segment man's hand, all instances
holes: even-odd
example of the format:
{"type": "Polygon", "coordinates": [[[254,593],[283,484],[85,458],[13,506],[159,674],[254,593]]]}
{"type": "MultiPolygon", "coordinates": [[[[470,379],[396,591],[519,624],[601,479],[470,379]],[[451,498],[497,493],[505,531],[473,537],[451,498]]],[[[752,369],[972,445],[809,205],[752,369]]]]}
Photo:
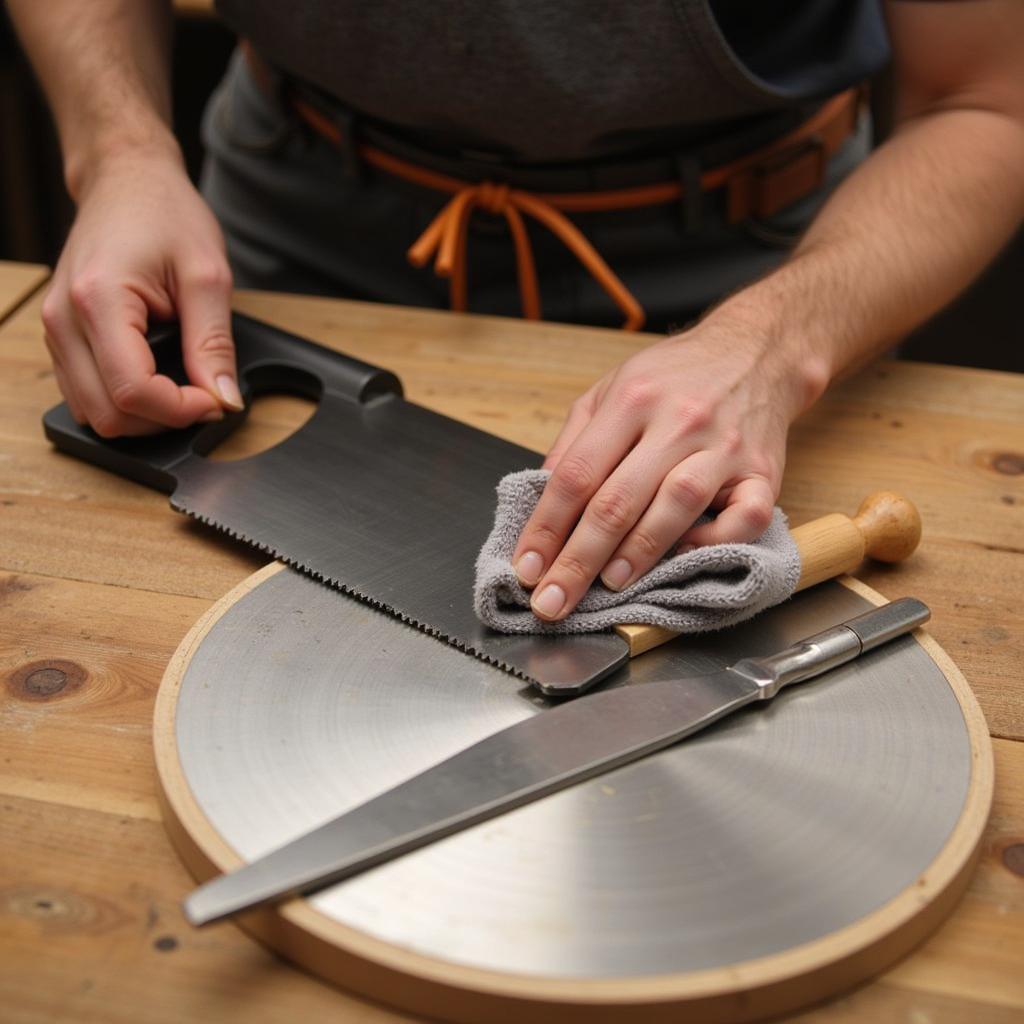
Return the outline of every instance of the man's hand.
{"type": "Polygon", "coordinates": [[[79,198],[78,214],[58,264],[42,310],[47,342],[61,389],[75,418],[105,437],[142,434],[222,417],[222,408],[241,408],[230,330],[230,275],[220,228],[174,156],[144,155],[133,152],[111,163],[85,187],[79,198]],[[165,319],[177,314],[181,322],[184,363],[191,385],[181,386],[157,372],[145,334],[150,317],[165,319]]]}
{"type": "Polygon", "coordinates": [[[43,320],[58,382],[76,418],[104,436],[145,433],[223,416],[222,409],[240,407],[230,329],[230,277],[221,230],[187,177],[170,125],[169,59],[172,9],[169,0],[46,0],[7,0],[14,23],[50,100],[63,150],[66,182],[79,210],[43,306],[43,320]],[[157,373],[145,336],[149,319],[176,316],[181,320],[185,367],[191,384],[182,387],[157,373]]]}
{"type": "Polygon", "coordinates": [[[545,464],[553,474],[519,541],[513,561],[523,585],[534,587],[533,611],[548,622],[567,616],[599,574],[607,587],[619,591],[641,576],[678,543],[695,545],[755,539],[768,527],[781,482],[789,422],[823,390],[828,378],[824,368],[795,368],[762,328],[721,308],[687,333],[658,342],[625,362],[577,400],[545,464]],[[720,511],[715,521],[693,528],[695,521],[709,506],[720,511]]]}
{"type": "Polygon", "coordinates": [[[612,588],[626,585],[646,570],[681,536],[684,543],[748,540],[762,530],[779,487],[788,424],[837,375],[861,364],[922,322],[966,286],[1016,230],[1024,214],[1024,6],[1017,0],[980,0],[959,4],[887,3],[898,97],[897,130],[828,200],[790,260],[769,276],[739,292],[689,333],[654,345],[619,368],[577,402],[551,454],[552,478],[516,549],[515,566],[525,585],[534,585],[533,610],[545,620],[567,616],[598,573],[612,588]],[[706,506],[722,509],[717,521],[703,528],[687,529],[706,506]]]}

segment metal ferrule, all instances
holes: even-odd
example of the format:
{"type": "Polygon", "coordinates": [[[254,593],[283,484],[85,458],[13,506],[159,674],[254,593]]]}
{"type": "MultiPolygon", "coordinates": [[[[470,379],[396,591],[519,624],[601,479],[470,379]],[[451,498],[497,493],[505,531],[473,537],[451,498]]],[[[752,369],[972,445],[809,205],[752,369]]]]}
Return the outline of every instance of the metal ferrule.
{"type": "Polygon", "coordinates": [[[861,653],[862,646],[858,634],[844,625],[837,625],[778,653],[761,658],[744,659],[731,666],[731,670],[745,676],[755,682],[759,689],[759,700],[768,700],[774,697],[782,687],[811,678],[855,658],[861,653]]]}

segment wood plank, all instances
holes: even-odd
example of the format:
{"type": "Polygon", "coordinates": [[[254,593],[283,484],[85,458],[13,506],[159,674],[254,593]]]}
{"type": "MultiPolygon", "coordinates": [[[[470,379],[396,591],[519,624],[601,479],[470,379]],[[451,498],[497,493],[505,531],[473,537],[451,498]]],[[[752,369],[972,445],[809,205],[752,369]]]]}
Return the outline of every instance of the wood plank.
{"type": "MultiPolygon", "coordinates": [[[[58,396],[40,335],[37,295],[0,329],[0,800],[5,818],[0,843],[0,1004],[16,1021],[129,1021],[330,1019],[395,1022],[398,1016],[336,992],[280,963],[230,926],[199,932],[186,929],[176,905],[190,884],[157,823],[149,720],[162,669],[181,636],[207,605],[260,565],[263,559],[170,512],[165,497],[53,452],[40,433],[39,416],[58,396]]],[[[885,487],[909,494],[922,510],[926,535],[919,553],[901,567],[865,566],[860,577],[890,597],[913,592],[933,607],[932,632],[963,668],[996,735],[1024,738],[1024,697],[1018,639],[1024,630],[1020,583],[1024,576],[1024,380],[1015,375],[885,362],[837,385],[792,432],[783,502],[795,524],[833,510],[853,512],[865,492],[885,487]]],[[[615,332],[295,297],[240,295],[239,308],[398,371],[414,400],[536,449],[551,443],[571,398],[649,339],[615,332]]],[[[996,804],[979,870],[955,916],[915,954],[880,980],[795,1018],[808,1024],[849,1021],[1010,1021],[1024,1010],[1019,950],[1024,947],[1024,883],[1006,849],[1024,846],[1024,743],[997,740],[996,804]]],[[[287,433],[305,415],[302,402],[270,397],[260,402],[235,454],[287,433]]]]}
{"type": "MultiPolygon", "coordinates": [[[[176,903],[191,885],[157,824],[149,729],[153,702],[163,669],[182,634],[208,604],[200,599],[135,592],[125,587],[0,574],[3,615],[0,619],[0,729],[5,737],[0,785],[5,824],[0,837],[0,862],[6,877],[0,889],[0,963],[17,964],[35,937],[46,936],[49,962],[63,963],[59,979],[32,973],[32,994],[16,989],[21,970],[0,972],[0,997],[8,1005],[29,1008],[53,982],[67,1020],[100,1020],[104,1001],[124,1008],[103,1019],[153,1021],[204,1017],[198,991],[231,990],[241,961],[274,991],[277,1012],[286,1010],[289,997],[276,988],[283,969],[229,927],[194,933],[182,923],[176,903]],[[47,665],[71,677],[60,690],[25,683],[47,665]],[[176,941],[175,958],[156,956],[155,940],[169,935],[176,941]],[[171,999],[172,989],[186,978],[191,986],[183,1002],[171,999]],[[139,1001],[141,983],[154,992],[146,1010],[139,1001]],[[96,988],[76,989],[75,980],[90,979],[96,988]],[[34,624],[32,635],[23,633],[26,621],[34,624]]],[[[877,983],[844,998],[843,1005],[873,1020],[897,1019],[893,1006],[941,1014],[935,1019],[1006,1019],[1003,1008],[1024,1009],[1024,976],[1014,969],[1024,938],[1024,882],[1006,866],[1005,850],[1024,841],[1024,743],[996,740],[997,790],[979,870],[955,916],[915,954],[877,983]]],[[[292,970],[281,986],[290,991],[301,976],[292,970]]],[[[320,987],[310,980],[308,999],[321,1000],[320,987]]]]}
{"type": "Polygon", "coordinates": [[[210,528],[170,511],[167,497],[55,453],[42,438],[26,442],[0,439],[0,520],[0,568],[61,578],[107,582],[139,590],[214,598],[266,562],[266,557],[210,528]]]}
{"type": "Polygon", "coordinates": [[[968,997],[1024,1011],[1024,972],[1020,971],[1024,934],[1019,929],[1024,920],[1024,743],[995,740],[996,782],[994,801],[978,873],[953,917],[911,957],[886,974],[886,981],[908,991],[937,993],[961,998],[968,997]]]}
{"type": "MultiPolygon", "coordinates": [[[[958,661],[972,683],[995,735],[1024,738],[1024,700],[1014,642],[1024,626],[1019,580],[1024,576],[1024,473],[1016,472],[1015,453],[1024,453],[1024,381],[1016,375],[887,362],[841,384],[792,430],[787,473],[781,499],[794,525],[833,511],[853,512],[864,495],[875,489],[894,489],[910,496],[921,510],[925,532],[920,552],[897,568],[867,563],[859,575],[889,597],[913,592],[933,607],[933,633],[958,661]]],[[[0,568],[214,599],[258,567],[261,558],[213,531],[168,513],[166,497],[50,451],[39,430],[39,412],[59,399],[40,338],[35,302],[10,321],[0,335],[0,357],[9,386],[0,409],[0,499],[5,528],[0,537],[0,568]]],[[[595,377],[646,341],[618,332],[518,322],[299,297],[240,295],[240,308],[399,372],[413,400],[540,450],[556,435],[565,405],[595,377]]],[[[239,454],[296,426],[308,407],[294,399],[263,399],[235,446],[239,454]]]]}
{"type": "Polygon", "coordinates": [[[2,323],[13,310],[46,281],[50,273],[45,266],[0,260],[0,323],[2,323]]]}
{"type": "Polygon", "coordinates": [[[145,592],[121,586],[79,583],[48,576],[0,573],[0,677],[4,682],[4,700],[0,708],[0,732],[4,736],[0,778],[0,793],[159,821],[152,771],[151,718],[156,689],[169,658],[187,630],[210,603],[201,599],[145,592]]]}
{"type": "MultiPolygon", "coordinates": [[[[191,884],[156,821],[5,795],[0,799],[6,824],[0,836],[0,955],[5,968],[0,974],[0,1001],[16,1012],[9,1020],[135,1022],[317,1019],[328,1013],[346,1021],[411,1020],[330,989],[283,965],[229,925],[201,931],[191,930],[180,917],[179,900],[191,884]]],[[[841,999],[834,1014],[832,1003],[798,1019],[809,1021],[1010,1021],[1024,1010],[1024,986],[1019,969],[1019,950],[1024,942],[1024,904],[1020,898],[1021,880],[1003,865],[1004,835],[1024,836],[1020,794],[998,793],[990,838],[977,873],[957,912],[923,947],[881,979],[841,999]]],[[[997,778],[1024,777],[1024,744],[996,740],[997,778]]]]}
{"type": "Polygon", "coordinates": [[[4,1020],[16,1024],[159,1024],[333,1020],[364,1024],[412,1020],[330,988],[286,965],[232,926],[196,931],[183,921],[178,902],[191,883],[157,822],[6,796],[2,800],[5,827],[0,834],[0,958],[0,998],[4,1020]]]}
{"type": "Polygon", "coordinates": [[[1024,634],[1024,607],[1020,598],[1024,575],[1024,554],[969,547],[949,538],[932,538],[921,552],[900,567],[866,563],[855,575],[889,597],[918,596],[930,606],[933,617],[928,628],[965,674],[983,710],[992,735],[1024,740],[1024,694],[1020,637],[1024,634]]]}
{"type": "Polygon", "coordinates": [[[795,1024],[896,1024],[1019,1024],[1020,1012],[1019,1008],[977,1004],[973,1001],[927,993],[912,993],[904,991],[883,981],[830,1001],[823,1006],[786,1019],[795,1024]]]}
{"type": "Polygon", "coordinates": [[[898,429],[899,411],[909,409],[956,416],[981,414],[987,419],[1021,424],[1020,375],[1005,372],[914,362],[883,360],[854,376],[834,383],[830,390],[830,397],[841,400],[868,401],[873,411],[879,412],[880,419],[887,410],[894,415],[888,426],[898,429]]]}

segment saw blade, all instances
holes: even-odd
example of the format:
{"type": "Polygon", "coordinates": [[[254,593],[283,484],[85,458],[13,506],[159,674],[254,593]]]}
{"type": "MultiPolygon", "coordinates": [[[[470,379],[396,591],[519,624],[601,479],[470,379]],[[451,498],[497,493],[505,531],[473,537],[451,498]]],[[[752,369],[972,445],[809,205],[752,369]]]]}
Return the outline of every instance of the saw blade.
{"type": "Polygon", "coordinates": [[[574,693],[609,674],[628,659],[627,644],[611,632],[578,636],[506,635],[494,632],[476,620],[472,599],[476,558],[493,522],[496,483],[507,473],[539,464],[538,454],[389,394],[361,404],[326,391],[315,414],[302,429],[274,448],[233,463],[191,458],[176,467],[177,485],[170,500],[173,507],[461,649],[553,693],[574,693]]]}

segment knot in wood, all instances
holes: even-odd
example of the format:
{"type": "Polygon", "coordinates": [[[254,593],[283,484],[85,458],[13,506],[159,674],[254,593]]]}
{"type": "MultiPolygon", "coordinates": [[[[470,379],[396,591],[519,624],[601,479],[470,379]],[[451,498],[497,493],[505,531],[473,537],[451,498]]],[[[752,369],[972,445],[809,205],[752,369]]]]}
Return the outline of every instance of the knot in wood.
{"type": "Polygon", "coordinates": [[[67,675],[63,670],[56,668],[41,668],[31,673],[26,679],[24,685],[26,690],[36,696],[47,697],[64,689],[67,682],[67,675]]]}
{"type": "Polygon", "coordinates": [[[43,702],[67,695],[79,689],[87,678],[87,672],[83,667],[73,662],[61,659],[46,659],[25,664],[16,669],[7,679],[7,689],[14,698],[31,702],[43,702]]]}
{"type": "Polygon", "coordinates": [[[992,468],[997,472],[1006,475],[1014,476],[1024,474],[1024,458],[1021,454],[1004,452],[996,453],[992,458],[992,468]]]}
{"type": "Polygon", "coordinates": [[[1024,877],[1024,842],[1016,842],[1005,847],[1002,852],[1002,860],[1007,869],[1019,876],[1024,877]]]}

